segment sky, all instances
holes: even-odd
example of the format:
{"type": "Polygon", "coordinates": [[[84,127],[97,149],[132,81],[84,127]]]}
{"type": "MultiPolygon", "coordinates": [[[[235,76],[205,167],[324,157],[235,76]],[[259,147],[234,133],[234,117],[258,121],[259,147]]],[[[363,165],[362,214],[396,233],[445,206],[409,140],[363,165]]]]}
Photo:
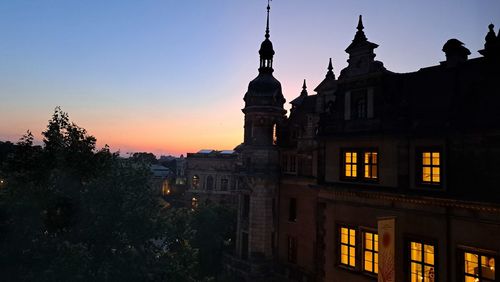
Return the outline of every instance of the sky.
{"type": "MultiPolygon", "coordinates": [[[[158,155],[178,155],[205,149],[232,149],[243,140],[243,98],[249,82],[258,74],[258,50],[264,37],[267,0],[145,0],[141,1],[129,0],[0,0],[0,141],[16,141],[29,129],[39,141],[56,105],[69,114],[71,120],[97,138],[99,148],[107,144],[114,150],[126,154],[130,152],[152,152],[158,155]]],[[[396,72],[409,72],[438,63],[445,59],[442,46],[448,39],[457,38],[472,52],[471,58],[481,56],[476,52],[483,47],[488,24],[496,23],[495,32],[500,26],[500,0],[421,0],[417,1],[395,0],[273,0],[271,4],[270,30],[276,54],[274,60],[275,77],[281,81],[287,103],[300,94],[303,79],[307,80],[309,95],[325,76],[329,57],[333,60],[335,75],[348,64],[345,49],[353,39],[359,15],[363,15],[364,31],[369,40],[380,45],[374,52],[387,69],[396,72]]]]}

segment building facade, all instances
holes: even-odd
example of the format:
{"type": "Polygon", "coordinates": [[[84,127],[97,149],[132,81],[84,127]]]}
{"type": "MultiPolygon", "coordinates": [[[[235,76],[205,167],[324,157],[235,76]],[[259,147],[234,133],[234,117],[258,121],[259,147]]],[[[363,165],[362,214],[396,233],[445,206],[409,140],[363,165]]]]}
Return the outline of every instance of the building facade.
{"type": "Polygon", "coordinates": [[[184,201],[188,206],[195,208],[201,203],[207,203],[211,202],[229,206],[235,208],[237,203],[236,192],[236,188],[238,184],[238,178],[235,171],[237,156],[234,151],[230,150],[225,151],[205,150],[201,150],[196,153],[188,153],[185,162],[184,172],[187,179],[186,191],[183,193],[184,201]]]}
{"type": "Polygon", "coordinates": [[[238,221],[235,252],[227,257],[226,270],[240,281],[500,281],[500,275],[496,272],[500,257],[500,197],[498,180],[500,152],[500,36],[495,33],[491,24],[480,57],[469,59],[470,52],[458,39],[451,39],[443,45],[445,60],[439,64],[408,73],[397,73],[387,70],[382,62],[375,60],[377,44],[368,41],[361,16],[353,40],[346,50],[349,56],[347,67],[336,78],[330,58],[325,79],[314,89],[315,95],[309,95],[305,80],[301,94],[292,101],[290,115],[286,116],[281,85],[273,76],[273,44],[269,41],[269,5],[265,40],[261,45],[259,74],[249,85],[244,98],[244,141],[235,154],[234,176],[238,179],[237,192],[238,221]]]}

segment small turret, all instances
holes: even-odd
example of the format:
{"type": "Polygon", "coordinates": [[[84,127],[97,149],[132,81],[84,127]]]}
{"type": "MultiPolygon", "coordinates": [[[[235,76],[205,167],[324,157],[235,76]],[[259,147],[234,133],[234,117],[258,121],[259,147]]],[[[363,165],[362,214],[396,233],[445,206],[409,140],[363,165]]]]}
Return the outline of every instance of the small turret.
{"type": "Polygon", "coordinates": [[[468,57],[471,53],[465,46],[464,48],[464,43],[456,39],[449,39],[444,45],[442,49],[446,56],[446,60],[445,64],[449,67],[455,66],[460,63],[467,61],[468,57]]]}

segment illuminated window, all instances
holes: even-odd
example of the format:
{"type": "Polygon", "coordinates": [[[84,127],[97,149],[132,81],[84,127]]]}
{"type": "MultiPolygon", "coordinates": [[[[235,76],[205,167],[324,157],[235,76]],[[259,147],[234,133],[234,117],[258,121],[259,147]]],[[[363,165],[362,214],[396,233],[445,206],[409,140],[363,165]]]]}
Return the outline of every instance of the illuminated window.
{"type": "Polygon", "coordinates": [[[496,266],[494,257],[470,252],[464,252],[464,282],[475,282],[492,281],[496,281],[496,274],[495,270],[496,266]]]}
{"type": "Polygon", "coordinates": [[[162,194],[163,196],[167,196],[171,194],[171,192],[168,181],[166,180],[164,180],[162,184],[162,194]]]}
{"type": "Polygon", "coordinates": [[[359,149],[357,150],[347,150],[342,152],[343,170],[342,175],[344,179],[351,180],[355,180],[378,181],[378,163],[379,163],[377,150],[370,149],[359,149]]]}
{"type": "Polygon", "coordinates": [[[199,184],[200,180],[199,176],[195,175],[192,178],[192,189],[197,189],[199,188],[199,184]]]}
{"type": "Polygon", "coordinates": [[[435,268],[435,249],[434,245],[426,244],[420,242],[416,242],[412,241],[409,246],[410,250],[410,281],[415,282],[419,281],[428,282],[434,282],[436,277],[435,268]]]}
{"type": "Polygon", "coordinates": [[[441,184],[441,156],[440,152],[434,151],[425,151],[421,153],[421,182],[425,184],[441,184]]]}
{"type": "Polygon", "coordinates": [[[273,145],[277,145],[277,125],[275,124],[274,123],[273,128],[272,138],[273,145]]]}
{"type": "Polygon", "coordinates": [[[289,236],[288,237],[288,262],[292,263],[296,263],[297,259],[297,240],[295,237],[289,236]]]}
{"type": "Polygon", "coordinates": [[[207,175],[206,184],[206,189],[209,190],[213,190],[214,186],[214,182],[213,177],[209,175],[208,177],[207,175]]]}
{"type": "Polygon", "coordinates": [[[378,273],[378,234],[369,232],[363,232],[363,269],[364,271],[376,274],[378,273]]]}
{"type": "Polygon", "coordinates": [[[356,178],[357,176],[357,171],[358,153],[356,152],[346,151],[348,152],[344,152],[344,176],[348,178],[356,178]]]}
{"type": "Polygon", "coordinates": [[[356,231],[357,230],[345,227],[340,227],[340,264],[351,267],[356,267],[356,231]]]}
{"type": "Polygon", "coordinates": [[[194,209],[198,207],[198,199],[194,197],[193,197],[191,201],[191,207],[194,209]]]}
{"type": "Polygon", "coordinates": [[[364,152],[364,178],[369,179],[377,179],[378,177],[378,167],[377,152],[364,152]]]}
{"type": "Polygon", "coordinates": [[[229,184],[229,180],[226,178],[222,178],[221,181],[221,190],[223,191],[227,191],[228,189],[229,184]]]}

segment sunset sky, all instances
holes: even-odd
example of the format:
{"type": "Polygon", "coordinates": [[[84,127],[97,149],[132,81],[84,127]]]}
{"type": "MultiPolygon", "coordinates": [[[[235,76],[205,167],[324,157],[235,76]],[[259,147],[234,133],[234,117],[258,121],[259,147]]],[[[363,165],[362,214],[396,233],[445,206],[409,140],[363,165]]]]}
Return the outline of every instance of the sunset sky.
{"type": "MultiPolygon", "coordinates": [[[[0,2],[0,141],[16,141],[29,128],[39,140],[56,105],[69,113],[71,119],[97,138],[99,147],[109,144],[112,150],[124,153],[142,151],[179,155],[205,148],[232,149],[243,140],[243,98],[249,81],[257,75],[259,46],[264,37],[267,0],[146,0],[142,1],[108,0],[43,0],[8,0],[0,2]]],[[[362,13],[367,39],[381,46],[374,51],[388,69],[395,72],[415,71],[422,67],[438,64],[445,59],[441,48],[449,38],[458,38],[477,57],[490,23],[496,24],[495,31],[500,27],[500,0],[425,0],[413,1],[391,0],[384,1],[362,0],[276,0],[271,2],[271,39],[275,48],[274,75],[282,84],[287,103],[299,94],[303,78],[307,79],[309,94],[325,76],[328,58],[332,57],[336,76],[346,64],[347,55],[344,51],[354,37],[358,16],[362,13]]]]}

